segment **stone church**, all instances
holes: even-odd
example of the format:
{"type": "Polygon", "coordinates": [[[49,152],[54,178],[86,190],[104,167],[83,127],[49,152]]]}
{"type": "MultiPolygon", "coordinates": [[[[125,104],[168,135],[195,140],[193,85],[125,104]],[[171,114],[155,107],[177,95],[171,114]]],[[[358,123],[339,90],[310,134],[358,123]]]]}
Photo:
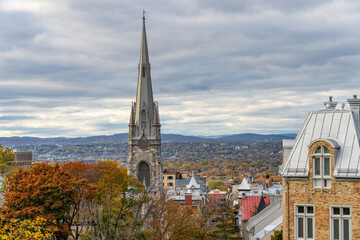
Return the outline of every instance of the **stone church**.
{"type": "Polygon", "coordinates": [[[149,191],[158,192],[163,190],[161,144],[160,126],[159,111],[157,102],[154,102],[153,97],[151,78],[151,66],[149,60],[145,23],[145,17],[143,17],[142,39],[141,40],[140,59],[138,69],[138,78],[136,98],[136,102],[132,104],[129,125],[129,156],[127,164],[128,174],[135,176],[149,191]]]}

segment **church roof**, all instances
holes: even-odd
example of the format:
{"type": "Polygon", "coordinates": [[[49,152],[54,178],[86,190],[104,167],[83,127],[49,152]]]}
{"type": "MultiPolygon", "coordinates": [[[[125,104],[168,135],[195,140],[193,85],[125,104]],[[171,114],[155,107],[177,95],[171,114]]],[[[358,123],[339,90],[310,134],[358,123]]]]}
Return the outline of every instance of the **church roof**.
{"type": "MultiPolygon", "coordinates": [[[[284,151],[289,148],[289,154],[284,154],[284,167],[281,174],[286,177],[307,177],[309,174],[309,147],[314,143],[321,140],[328,142],[331,146],[335,148],[335,168],[333,173],[334,177],[360,177],[360,155],[359,132],[360,128],[359,123],[359,110],[354,109],[352,104],[350,110],[340,109],[336,109],[336,103],[330,101],[325,103],[327,107],[323,110],[310,112],[305,120],[301,129],[294,141],[284,141],[284,151]]],[[[355,99],[354,101],[358,104],[360,99],[355,99]]]]}
{"type": "Polygon", "coordinates": [[[257,214],[261,212],[261,211],[267,207],[267,205],[266,204],[263,196],[262,195],[257,209],[256,215],[257,214]]]}
{"type": "Polygon", "coordinates": [[[200,189],[200,184],[198,184],[193,174],[191,178],[191,179],[188,185],[186,185],[186,188],[189,189],[193,188],[198,189],[200,189]]]}
{"type": "Polygon", "coordinates": [[[242,182],[238,188],[238,191],[250,191],[251,187],[246,178],[244,177],[242,181],[242,182]]]}

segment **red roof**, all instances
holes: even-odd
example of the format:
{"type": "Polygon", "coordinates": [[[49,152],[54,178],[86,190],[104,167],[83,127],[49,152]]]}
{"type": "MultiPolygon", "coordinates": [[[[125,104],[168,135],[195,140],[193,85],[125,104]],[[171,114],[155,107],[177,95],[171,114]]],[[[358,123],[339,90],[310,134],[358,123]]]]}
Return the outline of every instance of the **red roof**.
{"type": "MultiPolygon", "coordinates": [[[[253,216],[252,212],[256,212],[257,207],[258,207],[260,202],[261,196],[246,196],[246,198],[244,199],[242,199],[242,221],[246,221],[250,220],[253,216]]],[[[264,196],[264,198],[266,205],[269,205],[270,203],[270,197],[268,196],[264,196]]]]}

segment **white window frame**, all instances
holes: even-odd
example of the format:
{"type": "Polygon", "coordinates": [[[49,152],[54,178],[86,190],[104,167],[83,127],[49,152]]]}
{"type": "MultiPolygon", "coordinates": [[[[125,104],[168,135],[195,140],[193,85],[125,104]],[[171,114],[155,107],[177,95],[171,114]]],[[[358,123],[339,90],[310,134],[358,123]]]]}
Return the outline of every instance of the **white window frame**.
{"type": "Polygon", "coordinates": [[[315,240],[315,205],[313,204],[295,204],[294,207],[294,216],[295,214],[294,221],[295,239],[298,240],[315,240]],[[304,219],[303,224],[303,238],[299,238],[298,235],[298,218],[299,218],[301,217],[304,219]],[[311,218],[312,220],[312,228],[313,234],[312,238],[308,238],[307,233],[308,233],[307,220],[307,219],[311,218]],[[304,213],[298,213],[298,207],[304,207],[304,213]],[[313,213],[308,213],[307,211],[307,207],[312,207],[313,209],[313,213]]]}
{"type": "Polygon", "coordinates": [[[321,145],[314,149],[313,156],[312,155],[313,163],[313,187],[316,188],[324,188],[328,189],[331,188],[331,182],[332,184],[331,177],[331,153],[326,153],[324,152],[325,148],[329,150],[330,151],[326,146],[321,145]],[[320,175],[315,175],[316,167],[315,169],[316,163],[316,159],[319,159],[320,163],[320,175]],[[329,175],[325,175],[325,169],[324,167],[325,163],[325,159],[329,159],[329,175]],[[321,182],[321,186],[316,186],[315,182],[317,180],[321,182]],[[319,147],[322,151],[319,153],[315,153],[315,152],[319,147]],[[327,184],[327,186],[325,186],[325,181],[327,184]]]}
{"type": "Polygon", "coordinates": [[[334,229],[333,222],[334,219],[338,219],[340,224],[339,225],[339,240],[344,240],[343,223],[344,221],[342,220],[349,220],[349,239],[352,239],[352,207],[347,205],[331,205],[329,210],[330,212],[330,230],[331,240],[335,240],[337,239],[334,239],[333,230],[334,229]],[[343,208],[349,208],[350,210],[350,215],[344,215],[343,212],[343,208]],[[340,208],[340,214],[336,215],[337,214],[333,214],[333,208],[340,208]]]}

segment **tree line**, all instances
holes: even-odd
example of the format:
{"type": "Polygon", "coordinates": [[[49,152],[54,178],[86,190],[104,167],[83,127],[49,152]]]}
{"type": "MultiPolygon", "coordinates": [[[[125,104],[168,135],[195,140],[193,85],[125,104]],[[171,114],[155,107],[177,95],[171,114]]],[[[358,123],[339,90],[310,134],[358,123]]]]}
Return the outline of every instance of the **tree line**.
{"type": "Polygon", "coordinates": [[[5,178],[3,185],[3,203],[0,210],[0,239],[100,239],[104,240],[131,239],[175,239],[238,239],[238,229],[233,224],[233,213],[227,205],[223,215],[213,216],[205,205],[201,209],[178,205],[167,198],[165,194],[154,194],[146,190],[142,184],[134,177],[127,175],[126,169],[111,161],[107,161],[95,163],[73,162],[61,164],[55,164],[39,163],[27,169],[17,168],[9,170],[13,157],[11,150],[0,147],[0,168],[5,178]]]}

